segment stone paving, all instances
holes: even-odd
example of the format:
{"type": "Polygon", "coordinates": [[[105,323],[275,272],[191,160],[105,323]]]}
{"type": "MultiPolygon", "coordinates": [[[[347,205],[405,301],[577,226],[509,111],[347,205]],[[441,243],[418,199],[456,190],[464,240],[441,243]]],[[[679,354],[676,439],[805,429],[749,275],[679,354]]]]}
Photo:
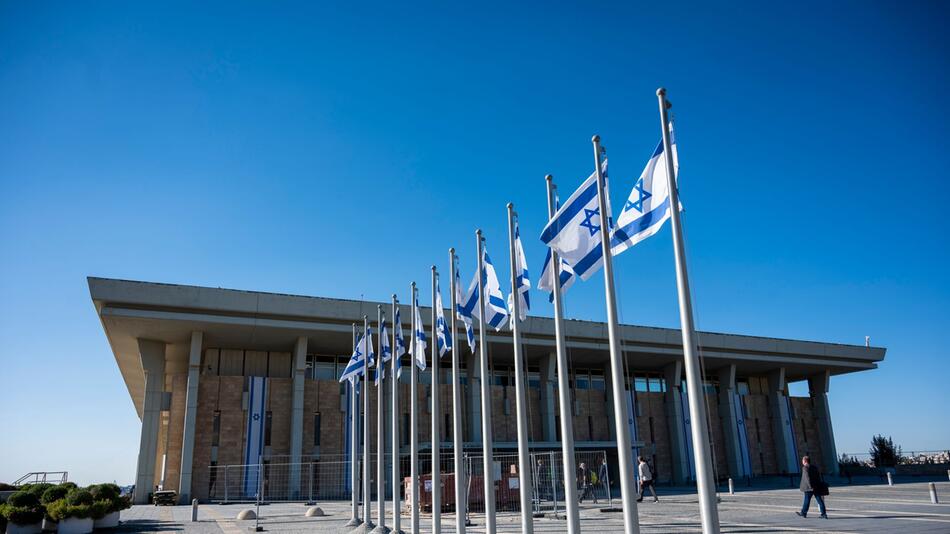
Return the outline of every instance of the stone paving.
{"type": "MultiPolygon", "coordinates": [[[[927,482],[904,483],[889,487],[885,484],[834,486],[827,501],[830,520],[819,519],[814,501],[808,518],[804,519],[795,515],[801,504],[801,493],[796,489],[760,489],[739,491],[734,495],[723,494],[719,507],[723,533],[799,532],[849,533],[860,532],[916,533],[931,532],[950,533],[950,481],[936,482],[941,504],[931,505],[927,482]]],[[[191,506],[166,507],[138,506],[123,512],[119,532],[182,532],[186,534],[244,534],[254,531],[255,521],[235,521],[237,513],[253,505],[199,505],[199,522],[191,522],[191,506]]],[[[319,502],[327,517],[304,517],[307,506],[300,503],[278,503],[261,506],[260,524],[267,533],[346,533],[355,530],[345,526],[350,516],[350,502],[319,502]]],[[[641,533],[701,532],[696,494],[684,489],[678,491],[661,487],[659,504],[646,499],[638,507],[641,533]]],[[[602,504],[583,503],[581,511],[581,529],[585,532],[622,532],[622,514],[601,512],[602,504]]],[[[498,532],[511,533],[520,532],[520,515],[513,513],[498,513],[497,519],[498,532]]],[[[549,516],[535,519],[535,531],[541,533],[565,532],[564,521],[549,516]]],[[[455,514],[443,514],[442,531],[448,534],[455,531],[455,514]]],[[[472,518],[474,523],[466,532],[485,533],[483,517],[475,513],[472,518]]],[[[431,517],[423,514],[421,532],[431,532],[431,517]]],[[[409,516],[403,514],[401,528],[409,532],[409,516]]],[[[392,527],[391,508],[386,523],[392,527]]]]}

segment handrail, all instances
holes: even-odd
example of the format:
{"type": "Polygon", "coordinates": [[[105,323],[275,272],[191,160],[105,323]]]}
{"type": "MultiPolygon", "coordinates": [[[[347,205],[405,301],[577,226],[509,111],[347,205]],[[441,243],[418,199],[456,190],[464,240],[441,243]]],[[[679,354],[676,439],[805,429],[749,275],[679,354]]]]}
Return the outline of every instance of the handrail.
{"type": "Polygon", "coordinates": [[[68,471],[52,471],[50,472],[31,472],[21,477],[12,483],[13,486],[19,486],[27,484],[46,483],[53,483],[62,484],[68,480],[68,471]]]}

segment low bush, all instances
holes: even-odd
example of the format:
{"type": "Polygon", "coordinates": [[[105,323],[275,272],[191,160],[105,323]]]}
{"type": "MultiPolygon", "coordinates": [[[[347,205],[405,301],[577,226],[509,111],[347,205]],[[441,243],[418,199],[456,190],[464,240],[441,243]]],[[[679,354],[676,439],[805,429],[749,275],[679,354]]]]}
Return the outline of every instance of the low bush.
{"type": "Polygon", "coordinates": [[[65,498],[71,488],[65,484],[59,484],[51,487],[44,491],[41,497],[41,504],[48,505],[54,502],[65,498]]]}
{"type": "Polygon", "coordinates": [[[7,522],[21,525],[33,524],[42,520],[44,514],[44,510],[37,496],[27,491],[20,490],[14,493],[9,497],[6,503],[0,506],[0,513],[7,522]]]}
{"type": "Polygon", "coordinates": [[[17,488],[11,484],[0,482],[0,491],[15,491],[17,488]]]}
{"type": "Polygon", "coordinates": [[[22,488],[21,489],[30,493],[34,495],[39,499],[41,498],[45,491],[54,486],[53,484],[49,483],[38,483],[34,484],[31,484],[22,488]]]}

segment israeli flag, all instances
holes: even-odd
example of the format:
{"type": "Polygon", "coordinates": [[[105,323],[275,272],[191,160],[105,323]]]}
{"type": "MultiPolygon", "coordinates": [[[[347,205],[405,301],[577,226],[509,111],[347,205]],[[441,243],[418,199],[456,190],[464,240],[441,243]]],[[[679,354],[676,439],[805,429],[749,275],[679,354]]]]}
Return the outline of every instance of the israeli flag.
{"type": "Polygon", "coordinates": [[[427,347],[427,341],[421,317],[420,308],[418,304],[418,299],[416,299],[415,314],[415,330],[413,334],[413,339],[410,346],[410,350],[417,367],[421,370],[426,370],[426,362],[425,351],[427,347]]]}
{"type": "MultiPolygon", "coordinates": [[[[615,256],[658,232],[671,215],[667,167],[663,143],[661,139],[633,188],[626,202],[611,236],[611,252],[615,256]]],[[[670,136],[675,178],[678,170],[677,152],[671,124],[670,136]]]]}
{"type": "MultiPolygon", "coordinates": [[[[363,374],[364,366],[364,361],[367,355],[371,352],[367,345],[368,336],[364,334],[359,338],[352,355],[341,376],[339,381],[342,382],[348,379],[354,381],[363,374]]],[[[374,364],[372,357],[369,362],[370,367],[374,364]]]]}
{"type": "MultiPolygon", "coordinates": [[[[570,265],[576,275],[583,280],[589,279],[604,264],[601,243],[601,218],[598,197],[597,172],[591,174],[557,211],[541,234],[541,241],[547,246],[554,249],[563,261],[570,265]]],[[[606,158],[601,164],[606,184],[607,162],[606,158]]],[[[607,220],[611,221],[609,200],[607,210],[607,220]]],[[[605,192],[608,199],[609,193],[605,192]]]]}
{"type": "MultiPolygon", "coordinates": [[[[553,255],[551,249],[547,248],[546,255],[538,284],[538,289],[549,292],[549,302],[553,302],[554,298],[554,277],[553,255]]],[[[563,295],[576,279],[573,269],[564,260],[559,258],[561,266],[560,271],[560,280],[561,294],[563,295]]],[[[556,207],[555,211],[560,208],[560,202],[555,194],[555,203],[556,207]]]]}
{"type": "Polygon", "coordinates": [[[394,318],[395,340],[395,357],[397,360],[397,379],[401,378],[402,369],[401,356],[407,353],[406,346],[401,326],[400,309],[397,305],[394,318]]]}
{"type": "MultiPolygon", "coordinates": [[[[496,272],[488,254],[487,247],[483,245],[482,250],[483,257],[482,261],[483,267],[481,274],[484,290],[488,297],[484,307],[487,318],[486,323],[491,326],[497,331],[501,329],[508,317],[507,306],[500,288],[496,272]]],[[[476,274],[473,278],[462,306],[464,313],[472,317],[477,317],[481,322],[482,318],[479,316],[478,295],[478,279],[476,274]]]]}
{"type": "Polygon", "coordinates": [[[458,270],[456,270],[455,277],[456,307],[456,317],[461,320],[465,326],[466,336],[471,351],[474,355],[476,348],[476,343],[473,325],[472,309],[465,307],[465,300],[462,294],[462,287],[460,283],[460,276],[458,270]]]}
{"type": "Polygon", "coordinates": [[[438,277],[436,279],[435,284],[436,318],[436,336],[437,346],[440,358],[452,349],[453,340],[444,316],[444,313],[438,277]]]}
{"type": "Polygon", "coordinates": [[[378,385],[381,379],[385,378],[386,363],[390,361],[392,357],[392,352],[389,339],[388,330],[386,326],[385,318],[384,316],[380,328],[380,339],[382,355],[381,358],[380,363],[377,367],[375,382],[378,385]]]}
{"type": "MultiPolygon", "coordinates": [[[[517,294],[519,307],[519,320],[524,321],[530,308],[529,292],[531,283],[524,251],[520,237],[520,232],[517,220],[514,221],[515,254],[515,270],[516,278],[514,284],[517,290],[517,294]]],[[[512,297],[510,294],[509,300],[510,302],[512,297]]]]}

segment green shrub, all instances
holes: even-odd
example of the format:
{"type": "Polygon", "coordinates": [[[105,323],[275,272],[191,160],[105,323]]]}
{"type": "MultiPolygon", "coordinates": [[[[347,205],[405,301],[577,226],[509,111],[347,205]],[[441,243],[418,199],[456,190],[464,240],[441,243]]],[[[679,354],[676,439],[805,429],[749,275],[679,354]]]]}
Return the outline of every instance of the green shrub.
{"type": "Polygon", "coordinates": [[[41,495],[41,504],[48,505],[54,502],[65,498],[70,489],[66,484],[59,484],[61,485],[56,485],[49,488],[41,495]]]}
{"type": "Polygon", "coordinates": [[[26,486],[21,489],[30,493],[34,495],[39,499],[41,498],[45,491],[54,486],[53,484],[49,483],[39,483],[26,486]]]}
{"type": "Polygon", "coordinates": [[[96,500],[92,505],[91,510],[92,518],[97,520],[102,518],[113,511],[111,506],[113,505],[112,501],[103,499],[104,500],[96,500]]]}
{"type": "Polygon", "coordinates": [[[56,521],[61,521],[68,518],[87,518],[92,517],[93,509],[92,503],[88,504],[82,504],[74,505],[69,503],[68,498],[55,501],[47,506],[47,514],[52,519],[56,521]]]}
{"type": "Polygon", "coordinates": [[[120,489],[116,484],[108,483],[102,483],[104,484],[91,485],[88,489],[95,500],[104,500],[113,501],[119,498],[120,493],[120,489]]]}
{"type": "Polygon", "coordinates": [[[70,490],[66,497],[66,500],[68,504],[73,506],[92,505],[94,501],[92,494],[87,489],[77,488],[76,489],[70,490]]]}
{"type": "Polygon", "coordinates": [[[15,491],[17,488],[11,484],[0,482],[0,491],[15,491]]]}
{"type": "Polygon", "coordinates": [[[8,522],[20,525],[34,524],[42,520],[44,514],[44,510],[37,497],[30,492],[21,490],[11,495],[8,499],[6,504],[0,505],[0,513],[8,522]]]}

